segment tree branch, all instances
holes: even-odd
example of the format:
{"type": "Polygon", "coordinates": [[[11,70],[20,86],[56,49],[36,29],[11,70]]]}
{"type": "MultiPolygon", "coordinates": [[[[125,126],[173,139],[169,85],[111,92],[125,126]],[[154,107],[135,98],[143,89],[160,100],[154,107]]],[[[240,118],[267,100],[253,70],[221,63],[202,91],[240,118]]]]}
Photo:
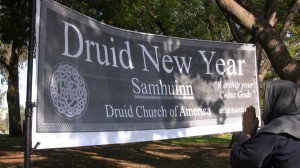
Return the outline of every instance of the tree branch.
{"type": "MultiPolygon", "coordinates": [[[[300,0],[297,0],[293,6],[290,10],[286,17],[280,32],[280,36],[283,40],[291,24],[298,12],[300,7],[300,0]]],[[[277,22],[277,20],[275,15],[277,14],[278,9],[282,2],[282,0],[276,0],[277,4],[276,2],[275,7],[270,7],[272,12],[268,12],[270,13],[265,15],[267,16],[265,17],[269,18],[269,22],[273,27],[277,22]],[[276,8],[277,10],[275,10],[276,8]]],[[[272,66],[268,58],[267,57],[262,67],[259,71],[259,77],[260,81],[263,81],[266,76],[268,71],[272,66]]],[[[268,13],[267,11],[266,13],[268,13]]]]}
{"type": "Polygon", "coordinates": [[[267,76],[268,72],[272,65],[271,64],[269,59],[267,58],[266,58],[264,63],[261,67],[259,71],[259,80],[260,82],[264,81],[265,77],[267,76]]]}
{"type": "Polygon", "coordinates": [[[0,65],[1,63],[4,67],[5,68],[9,71],[10,67],[5,61],[5,59],[4,61],[1,57],[0,60],[0,65]]]}
{"type": "Polygon", "coordinates": [[[296,62],[290,55],[281,37],[275,31],[272,27],[262,16],[255,14],[255,10],[250,12],[240,5],[239,3],[244,4],[243,6],[250,5],[251,9],[256,8],[247,0],[216,0],[217,4],[224,9],[227,14],[235,21],[245,28],[246,31],[250,33],[253,25],[258,28],[257,39],[260,43],[267,54],[275,71],[279,76],[282,79],[290,80],[295,82],[299,79],[300,82],[300,64],[296,62]]]}
{"type": "Polygon", "coordinates": [[[223,9],[224,8],[220,8],[222,12],[225,17],[225,19],[226,19],[230,29],[231,33],[232,34],[234,39],[239,43],[245,43],[246,41],[243,37],[241,33],[237,28],[234,21],[229,17],[223,9]]]}
{"type": "Polygon", "coordinates": [[[168,36],[172,35],[171,34],[168,30],[163,24],[161,20],[157,19],[159,18],[154,14],[152,7],[148,4],[148,0],[147,2],[146,0],[145,5],[149,14],[154,21],[154,22],[159,28],[163,33],[164,35],[168,36]]]}
{"type": "Polygon", "coordinates": [[[236,0],[237,3],[247,10],[247,12],[249,12],[256,17],[261,17],[261,15],[256,9],[252,2],[251,2],[247,0],[236,0]]]}
{"type": "MultiPolygon", "coordinates": [[[[264,17],[269,23],[273,28],[275,26],[278,21],[278,12],[279,8],[282,3],[283,0],[275,0],[275,4],[273,7],[273,0],[268,0],[266,6],[264,17]]],[[[259,69],[259,81],[262,82],[266,76],[268,72],[268,71],[271,67],[272,66],[267,56],[265,59],[265,61],[263,64],[259,69]]],[[[259,64],[261,59],[262,61],[261,51],[262,53],[262,48],[261,44],[257,43],[256,46],[257,51],[256,51],[258,62],[259,64]]]]}
{"type": "Polygon", "coordinates": [[[297,0],[290,10],[288,14],[285,19],[284,23],[280,31],[280,35],[282,38],[283,40],[289,28],[298,12],[300,8],[300,0],[297,0]]]}
{"type": "Polygon", "coordinates": [[[269,0],[265,3],[267,3],[266,6],[264,17],[267,21],[268,19],[269,24],[273,26],[277,23],[278,19],[278,12],[279,8],[281,5],[283,1],[284,0],[275,0],[275,3],[273,7],[273,0],[269,0]]]}

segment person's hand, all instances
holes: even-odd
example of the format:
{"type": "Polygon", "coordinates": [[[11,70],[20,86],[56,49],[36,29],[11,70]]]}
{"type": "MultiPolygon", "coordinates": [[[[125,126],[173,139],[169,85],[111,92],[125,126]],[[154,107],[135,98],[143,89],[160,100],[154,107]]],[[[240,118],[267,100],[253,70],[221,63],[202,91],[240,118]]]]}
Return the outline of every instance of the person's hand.
{"type": "Polygon", "coordinates": [[[255,108],[252,106],[249,107],[245,109],[247,110],[243,113],[243,123],[242,121],[243,129],[243,135],[245,135],[249,137],[253,136],[256,132],[258,127],[258,118],[256,117],[255,108]]]}

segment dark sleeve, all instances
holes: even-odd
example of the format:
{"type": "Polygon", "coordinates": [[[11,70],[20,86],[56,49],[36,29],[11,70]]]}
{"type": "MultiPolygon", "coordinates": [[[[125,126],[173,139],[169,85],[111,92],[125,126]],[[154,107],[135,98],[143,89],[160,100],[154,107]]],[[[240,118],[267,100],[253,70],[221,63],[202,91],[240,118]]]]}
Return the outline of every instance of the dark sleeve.
{"type": "Polygon", "coordinates": [[[242,135],[236,144],[232,147],[230,159],[231,165],[234,168],[238,168],[242,167],[245,168],[249,167],[250,168],[254,168],[258,167],[259,168],[263,166],[263,162],[273,150],[276,146],[277,143],[276,136],[275,136],[271,134],[267,134],[261,133],[263,134],[258,135],[253,138],[251,138],[242,135]]]}

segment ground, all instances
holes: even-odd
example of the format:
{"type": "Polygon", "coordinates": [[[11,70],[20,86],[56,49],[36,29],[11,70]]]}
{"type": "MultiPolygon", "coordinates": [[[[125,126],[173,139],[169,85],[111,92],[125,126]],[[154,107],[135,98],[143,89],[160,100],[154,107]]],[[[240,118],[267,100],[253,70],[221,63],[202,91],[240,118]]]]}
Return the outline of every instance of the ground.
{"type": "MultiPolygon", "coordinates": [[[[229,160],[230,150],[228,147],[230,140],[230,135],[216,135],[212,136],[198,137],[169,140],[149,142],[144,142],[125,144],[95,146],[40,150],[35,151],[31,157],[31,167],[57,167],[81,167],[101,167],[117,168],[121,167],[140,168],[147,168],[160,167],[167,168],[186,167],[209,168],[216,168],[220,167],[225,168],[229,168],[230,166],[229,160]]],[[[24,163],[24,148],[22,144],[24,144],[24,137],[12,138],[6,135],[0,135],[0,168],[5,167],[23,167],[24,163]]]]}

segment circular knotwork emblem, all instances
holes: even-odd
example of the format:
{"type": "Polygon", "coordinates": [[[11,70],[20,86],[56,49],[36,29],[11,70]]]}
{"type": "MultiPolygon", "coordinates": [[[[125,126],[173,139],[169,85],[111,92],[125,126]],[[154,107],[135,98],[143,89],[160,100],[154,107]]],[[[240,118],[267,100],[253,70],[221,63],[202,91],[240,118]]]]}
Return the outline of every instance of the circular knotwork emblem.
{"type": "Polygon", "coordinates": [[[85,112],[87,104],[88,98],[88,93],[86,88],[86,84],[83,78],[78,71],[73,65],[64,63],[58,66],[54,71],[51,77],[50,86],[50,97],[53,105],[57,113],[61,116],[65,118],[72,119],[79,118],[85,112]]]}

